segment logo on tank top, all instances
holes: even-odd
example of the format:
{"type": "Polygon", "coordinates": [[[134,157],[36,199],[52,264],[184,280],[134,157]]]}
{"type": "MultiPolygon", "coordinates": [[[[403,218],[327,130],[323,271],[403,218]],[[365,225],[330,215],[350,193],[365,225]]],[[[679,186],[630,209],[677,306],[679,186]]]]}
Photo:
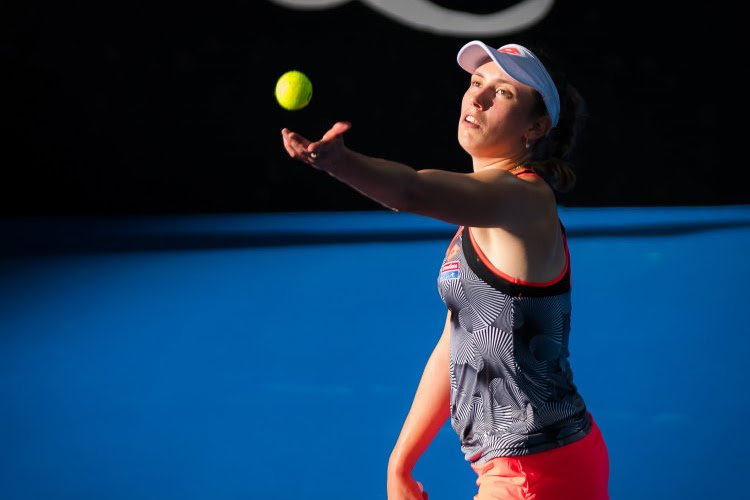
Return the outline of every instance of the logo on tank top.
{"type": "Polygon", "coordinates": [[[449,262],[445,262],[442,267],[439,280],[442,281],[453,279],[458,279],[459,277],[460,261],[451,261],[449,262]]]}
{"type": "Polygon", "coordinates": [[[446,253],[446,255],[445,259],[448,260],[452,259],[459,251],[460,247],[457,243],[454,243],[449,249],[446,253]]]}

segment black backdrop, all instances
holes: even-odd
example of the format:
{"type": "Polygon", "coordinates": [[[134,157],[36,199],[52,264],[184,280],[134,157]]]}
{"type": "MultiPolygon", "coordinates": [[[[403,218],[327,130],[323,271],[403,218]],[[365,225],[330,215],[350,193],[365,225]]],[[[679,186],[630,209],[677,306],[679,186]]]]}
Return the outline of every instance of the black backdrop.
{"type": "MultiPolygon", "coordinates": [[[[559,200],[567,206],[688,205],[750,203],[748,191],[737,179],[743,166],[729,164],[730,130],[745,122],[735,108],[742,99],[741,76],[726,65],[732,60],[724,23],[733,16],[718,4],[699,9],[645,2],[556,1],[541,21],[517,32],[498,35],[451,35],[416,29],[376,11],[363,0],[354,0],[324,9],[294,10],[268,0],[190,3],[130,2],[45,2],[29,1],[3,2],[1,56],[6,87],[2,94],[2,215],[113,214],[369,210],[382,208],[322,173],[290,160],[281,146],[280,130],[284,125],[316,138],[339,118],[353,122],[346,144],[363,152],[406,162],[414,166],[469,171],[469,158],[455,142],[459,105],[468,77],[455,63],[456,50],[475,37],[496,46],[514,41],[548,47],[587,100],[591,117],[574,159],[578,167],[579,187],[559,200]],[[312,103],[293,113],[279,108],[272,95],[277,77],[289,68],[305,71],[315,84],[312,103]]],[[[490,14],[518,3],[507,1],[462,2],[442,0],[432,4],[465,12],[490,14]]]]}

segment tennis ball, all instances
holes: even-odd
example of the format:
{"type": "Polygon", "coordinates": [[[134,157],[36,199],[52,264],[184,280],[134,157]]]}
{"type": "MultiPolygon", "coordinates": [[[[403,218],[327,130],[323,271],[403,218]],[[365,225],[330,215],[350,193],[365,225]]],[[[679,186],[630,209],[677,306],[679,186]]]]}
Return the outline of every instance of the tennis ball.
{"type": "Polygon", "coordinates": [[[278,80],[275,89],[275,95],[278,102],[282,107],[288,110],[298,110],[307,106],[311,99],[312,95],[312,84],[309,78],[302,72],[296,70],[292,70],[283,74],[278,80]]]}

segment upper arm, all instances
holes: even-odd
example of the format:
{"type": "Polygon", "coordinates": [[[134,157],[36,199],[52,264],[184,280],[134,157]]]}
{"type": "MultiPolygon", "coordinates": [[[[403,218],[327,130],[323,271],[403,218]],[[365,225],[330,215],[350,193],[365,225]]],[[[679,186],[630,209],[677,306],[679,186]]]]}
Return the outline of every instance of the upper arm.
{"type": "Polygon", "coordinates": [[[450,343],[451,327],[451,314],[450,309],[447,314],[445,323],[444,328],[436,346],[435,345],[434,353],[440,355],[446,358],[449,356],[450,343]]]}
{"type": "Polygon", "coordinates": [[[443,367],[438,370],[442,373],[442,370],[445,369],[445,374],[449,374],[450,347],[451,325],[451,312],[448,311],[443,331],[430,357],[432,361],[440,367],[443,367]]]}
{"type": "Polygon", "coordinates": [[[447,313],[443,331],[440,340],[441,342],[447,339],[449,341],[450,334],[451,330],[451,313],[450,309],[447,313]]]}
{"type": "Polygon", "coordinates": [[[441,170],[427,169],[418,171],[407,190],[405,211],[439,219],[452,224],[475,227],[508,227],[526,218],[537,218],[545,213],[555,201],[554,195],[549,187],[540,179],[530,181],[522,180],[507,172],[497,169],[468,173],[460,173],[441,170]]]}

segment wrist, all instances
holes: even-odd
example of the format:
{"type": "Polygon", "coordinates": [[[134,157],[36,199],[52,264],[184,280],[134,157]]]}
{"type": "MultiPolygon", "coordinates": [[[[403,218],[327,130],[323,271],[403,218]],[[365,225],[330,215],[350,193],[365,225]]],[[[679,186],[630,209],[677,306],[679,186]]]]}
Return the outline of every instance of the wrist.
{"type": "Polygon", "coordinates": [[[341,173],[347,169],[349,164],[352,162],[353,152],[345,147],[342,146],[341,148],[335,151],[328,158],[325,154],[321,157],[322,161],[318,162],[317,167],[330,175],[338,178],[341,173]]]}
{"type": "Polygon", "coordinates": [[[416,462],[406,457],[394,450],[389,459],[388,464],[388,472],[392,474],[401,475],[410,475],[416,462]]]}

